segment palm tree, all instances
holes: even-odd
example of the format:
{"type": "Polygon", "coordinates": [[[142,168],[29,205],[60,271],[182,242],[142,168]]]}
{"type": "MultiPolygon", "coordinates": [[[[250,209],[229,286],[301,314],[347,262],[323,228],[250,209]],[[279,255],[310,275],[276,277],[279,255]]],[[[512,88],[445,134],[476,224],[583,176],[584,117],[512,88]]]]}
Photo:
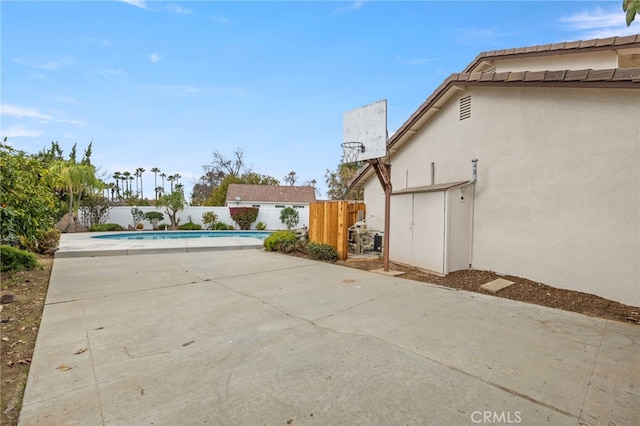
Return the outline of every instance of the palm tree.
{"type": "Polygon", "coordinates": [[[164,195],[165,191],[165,179],[166,175],[165,173],[161,173],[160,175],[162,179],[162,192],[164,195]]]}
{"type": "Polygon", "coordinates": [[[83,191],[101,187],[100,180],[96,177],[96,173],[95,169],[92,165],[84,163],[77,163],[72,160],[67,161],[60,160],[53,163],[50,168],[56,179],[56,187],[67,192],[69,196],[69,227],[75,222],[79,199],[83,191]],[[76,200],[73,199],[75,194],[76,200]]]}
{"type": "Polygon", "coordinates": [[[131,173],[129,171],[125,171],[124,173],[123,171],[123,179],[126,186],[124,187],[126,188],[124,191],[125,198],[129,198],[131,193],[129,181],[131,177],[131,173]]]}
{"type": "Polygon", "coordinates": [[[154,167],[150,170],[153,174],[154,172],[154,179],[155,197],[156,202],[157,204],[158,197],[158,193],[157,176],[159,172],[160,174],[160,170],[158,167],[154,167]]]}
{"type": "Polygon", "coordinates": [[[146,170],[144,168],[140,167],[136,169],[136,175],[140,182],[140,188],[139,195],[140,199],[143,199],[144,198],[143,194],[143,190],[142,175],[146,170]]]}
{"type": "Polygon", "coordinates": [[[112,176],[115,181],[116,189],[116,195],[119,201],[120,197],[120,192],[119,181],[122,177],[120,172],[118,171],[117,171],[113,173],[113,176],[112,176]]]}
{"type": "Polygon", "coordinates": [[[178,173],[174,174],[174,175],[176,182],[176,184],[179,184],[179,180],[182,176],[178,173]]]}
{"type": "Polygon", "coordinates": [[[171,187],[171,193],[175,192],[174,191],[174,186],[173,182],[176,180],[176,176],[175,175],[171,175],[167,177],[167,179],[170,183],[171,187]]]}

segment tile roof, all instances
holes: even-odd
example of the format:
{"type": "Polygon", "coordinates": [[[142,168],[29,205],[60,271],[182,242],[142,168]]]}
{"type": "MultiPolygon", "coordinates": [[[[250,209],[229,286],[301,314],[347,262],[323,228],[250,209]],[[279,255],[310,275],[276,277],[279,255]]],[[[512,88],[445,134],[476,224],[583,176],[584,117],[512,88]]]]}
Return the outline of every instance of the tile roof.
{"type": "Polygon", "coordinates": [[[475,68],[480,62],[490,59],[506,59],[514,57],[552,55],[585,51],[609,50],[624,47],[640,47],[640,34],[636,34],[627,36],[565,42],[516,48],[488,51],[480,53],[463,71],[468,72],[475,68]]]}
{"type": "Polygon", "coordinates": [[[235,197],[239,197],[243,202],[265,202],[300,203],[311,203],[316,201],[315,194],[315,188],[311,186],[285,186],[263,185],[237,184],[230,184],[228,188],[226,199],[227,203],[235,203],[235,197]]]}

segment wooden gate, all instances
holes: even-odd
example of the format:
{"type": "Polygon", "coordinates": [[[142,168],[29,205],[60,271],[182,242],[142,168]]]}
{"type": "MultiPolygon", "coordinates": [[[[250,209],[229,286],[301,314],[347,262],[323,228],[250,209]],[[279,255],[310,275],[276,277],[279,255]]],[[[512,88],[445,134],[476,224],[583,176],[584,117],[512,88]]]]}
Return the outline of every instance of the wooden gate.
{"type": "Polygon", "coordinates": [[[366,218],[364,202],[342,201],[327,201],[325,202],[318,202],[310,204],[309,217],[309,240],[316,243],[328,244],[335,248],[339,259],[343,260],[347,258],[349,233],[348,229],[358,221],[358,213],[362,210],[361,217],[366,218]]]}

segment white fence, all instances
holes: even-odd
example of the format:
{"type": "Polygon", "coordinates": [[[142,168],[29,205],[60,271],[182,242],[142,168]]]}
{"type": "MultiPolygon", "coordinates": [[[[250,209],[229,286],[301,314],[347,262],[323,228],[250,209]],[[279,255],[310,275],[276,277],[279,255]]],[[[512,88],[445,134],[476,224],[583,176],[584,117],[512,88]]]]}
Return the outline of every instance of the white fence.
{"type": "MultiPolygon", "coordinates": [[[[213,211],[217,216],[217,220],[239,228],[231,218],[230,214],[229,207],[193,206],[188,206],[178,213],[176,217],[180,219],[179,224],[187,223],[190,218],[193,223],[203,225],[202,217],[203,213],[213,211]]],[[[259,222],[264,222],[269,230],[287,229],[280,221],[281,208],[269,207],[260,207],[257,219],[250,227],[255,230],[255,225],[259,222]]],[[[114,207],[109,210],[108,217],[105,222],[119,224],[125,229],[134,222],[131,212],[132,207],[114,207]]],[[[308,226],[309,222],[309,208],[296,209],[299,215],[299,222],[297,227],[308,226]]],[[[164,219],[160,223],[170,224],[169,218],[163,207],[143,206],[137,207],[144,212],[156,211],[164,214],[164,219]]],[[[144,229],[152,229],[151,225],[148,221],[143,220],[144,229]]]]}

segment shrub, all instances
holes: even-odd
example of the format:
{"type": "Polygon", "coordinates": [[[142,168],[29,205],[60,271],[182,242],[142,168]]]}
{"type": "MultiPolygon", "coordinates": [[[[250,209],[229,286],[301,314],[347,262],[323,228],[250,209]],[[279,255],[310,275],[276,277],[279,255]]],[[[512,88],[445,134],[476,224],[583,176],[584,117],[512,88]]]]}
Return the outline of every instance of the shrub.
{"type": "Polygon", "coordinates": [[[230,225],[225,223],[221,221],[218,221],[213,224],[212,230],[233,230],[235,229],[233,225],[230,225]]]}
{"type": "Polygon", "coordinates": [[[168,229],[170,225],[165,223],[162,223],[158,225],[158,229],[161,230],[167,230],[167,227],[168,229]]]}
{"type": "Polygon", "coordinates": [[[112,207],[112,203],[109,199],[98,194],[87,194],[82,198],[80,208],[83,225],[87,228],[95,224],[103,223],[107,220],[109,211],[112,207]]]}
{"type": "Polygon", "coordinates": [[[256,224],[256,230],[266,230],[267,226],[266,223],[265,223],[261,221],[256,224]]]}
{"type": "Polygon", "coordinates": [[[296,209],[290,207],[286,207],[281,210],[280,217],[280,221],[287,226],[287,229],[291,229],[295,227],[299,222],[299,214],[296,209]]]}
{"type": "Polygon", "coordinates": [[[33,269],[39,266],[35,254],[9,246],[3,244],[0,248],[0,260],[1,258],[0,269],[3,272],[13,272],[33,269]]]}
{"type": "Polygon", "coordinates": [[[180,230],[201,230],[202,228],[202,226],[198,224],[196,224],[192,222],[188,222],[186,223],[178,226],[179,231],[180,230]]]}
{"type": "Polygon", "coordinates": [[[337,260],[337,253],[336,249],[331,246],[327,244],[321,244],[310,242],[306,245],[306,250],[310,258],[315,260],[326,261],[333,263],[337,260]]]}
{"type": "Polygon", "coordinates": [[[145,213],[144,217],[152,226],[154,230],[158,229],[158,223],[162,220],[164,219],[164,215],[160,212],[156,211],[150,211],[146,213],[145,213]]]}
{"type": "Polygon", "coordinates": [[[266,251],[290,252],[294,250],[298,247],[298,241],[294,232],[292,231],[277,231],[268,236],[264,241],[264,246],[266,251]]]}
{"type": "Polygon", "coordinates": [[[90,232],[101,232],[118,231],[122,231],[123,227],[118,224],[112,223],[107,223],[105,224],[98,224],[92,225],[89,229],[90,232]]]}
{"type": "Polygon", "coordinates": [[[229,207],[230,211],[231,217],[239,226],[241,230],[249,230],[252,223],[256,221],[259,212],[259,208],[255,207],[229,207]]]}
{"type": "Polygon", "coordinates": [[[38,234],[36,239],[30,239],[23,236],[20,237],[20,245],[25,249],[32,252],[42,254],[50,254],[54,252],[58,245],[60,235],[60,231],[54,227],[49,230],[38,234]]]}
{"type": "Polygon", "coordinates": [[[138,230],[140,230],[144,229],[144,225],[141,223],[137,223],[135,227],[138,230]]]}
{"type": "Polygon", "coordinates": [[[133,227],[137,229],[141,229],[143,228],[138,228],[138,226],[143,219],[144,217],[144,212],[136,207],[131,208],[131,212],[133,219],[133,227]]]}
{"type": "Polygon", "coordinates": [[[202,221],[205,229],[209,230],[213,229],[217,222],[218,217],[217,216],[214,211],[207,211],[202,214],[202,221]]]}

